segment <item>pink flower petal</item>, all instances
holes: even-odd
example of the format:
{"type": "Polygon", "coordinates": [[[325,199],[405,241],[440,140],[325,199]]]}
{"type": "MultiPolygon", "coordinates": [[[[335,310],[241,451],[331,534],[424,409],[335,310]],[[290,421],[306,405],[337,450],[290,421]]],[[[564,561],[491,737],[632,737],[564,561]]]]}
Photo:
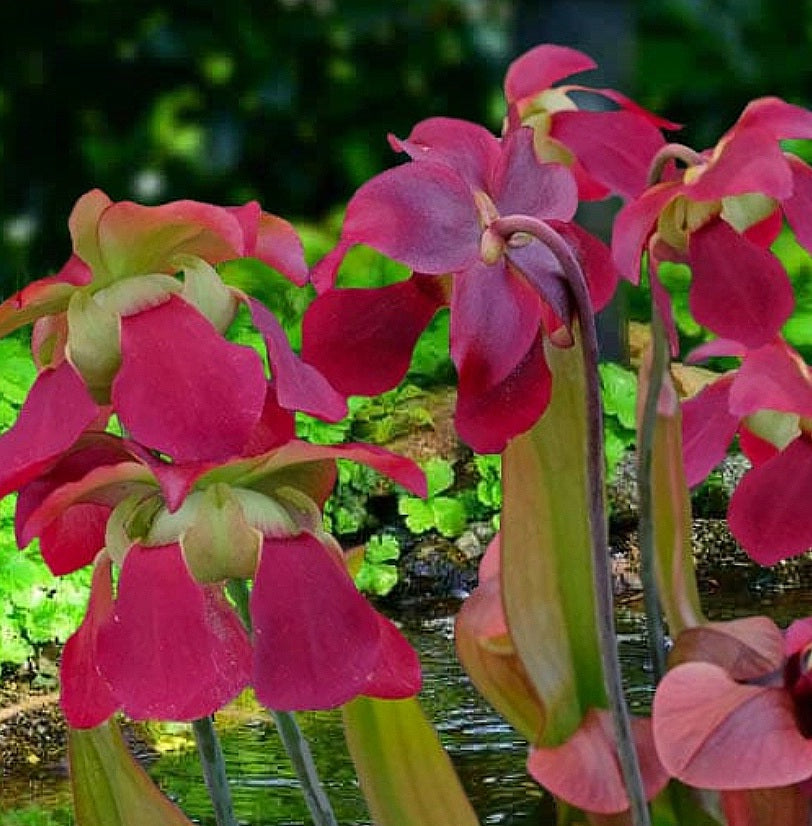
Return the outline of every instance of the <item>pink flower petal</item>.
{"type": "Polygon", "coordinates": [[[564,111],[556,113],[552,121],[551,136],[569,148],[577,157],[589,175],[609,187],[611,191],[627,198],[636,198],[646,189],[649,166],[655,155],[665,144],[662,134],[655,125],[631,111],[620,110],[601,112],[575,111],[564,111]]]}
{"type": "Polygon", "coordinates": [[[793,621],[785,631],[784,640],[785,645],[784,650],[785,656],[788,658],[806,648],[812,641],[812,618],[806,618],[793,621]]]}
{"type": "Polygon", "coordinates": [[[118,710],[119,704],[106,681],[99,672],[97,660],[97,638],[100,626],[107,622],[113,611],[113,598],[111,576],[111,561],[105,556],[98,561],[94,570],[89,602],[85,616],[79,628],[67,641],[62,652],[60,667],[60,703],[69,725],[75,728],[92,728],[100,724],[118,710]]]}
{"type": "Polygon", "coordinates": [[[552,378],[544,356],[542,339],[540,334],[524,357],[502,382],[489,388],[483,388],[478,371],[463,364],[459,370],[458,393],[455,415],[455,426],[460,437],[478,453],[498,453],[503,450],[508,440],[532,427],[544,412],[550,399],[552,378]]]}
{"type": "Polygon", "coordinates": [[[405,151],[414,161],[429,160],[446,164],[456,171],[473,189],[486,191],[491,171],[497,164],[501,152],[499,140],[485,128],[477,124],[453,118],[434,117],[422,121],[415,126],[407,139],[401,141],[390,135],[390,143],[396,151],[405,151]]]}
{"type": "Polygon", "coordinates": [[[54,464],[61,454],[73,445],[88,426],[96,420],[99,410],[76,371],[67,361],[55,368],[43,371],[35,381],[12,428],[0,437],[0,498],[21,487],[54,464]]]}
{"type": "Polygon", "coordinates": [[[469,376],[476,375],[475,381],[483,391],[506,379],[523,359],[538,334],[541,318],[541,303],[536,292],[524,278],[500,261],[491,266],[480,263],[457,275],[454,280],[451,304],[450,332],[450,346],[452,357],[460,372],[466,372],[469,376]]]}
{"type": "Polygon", "coordinates": [[[788,163],[775,138],[768,131],[756,128],[747,128],[730,134],[729,140],[720,144],[721,149],[703,169],[701,174],[692,182],[684,185],[685,195],[693,201],[712,201],[727,196],[757,192],[781,200],[792,193],[792,178],[788,163]]]}
{"type": "Polygon", "coordinates": [[[266,381],[262,361],[252,349],[227,342],[203,316],[181,299],[173,296],[162,305],[122,319],[122,365],[113,383],[112,392],[114,407],[134,439],[171,456],[177,461],[216,460],[239,454],[260,416],[264,402],[266,381]]]}
{"type": "Polygon", "coordinates": [[[549,88],[555,82],[571,75],[595,68],[597,64],[585,54],[567,47],[551,44],[543,44],[530,50],[512,62],[508,68],[504,81],[505,95],[508,103],[520,102],[549,88]]]}
{"type": "Polygon", "coordinates": [[[688,353],[684,360],[688,364],[697,364],[710,358],[719,357],[737,357],[742,358],[746,355],[748,351],[746,347],[738,342],[728,339],[716,338],[699,345],[688,353]]]}
{"type": "Polygon", "coordinates": [[[578,204],[577,186],[571,172],[560,164],[539,162],[533,147],[533,130],[528,127],[522,127],[511,132],[503,139],[501,156],[495,168],[487,191],[491,196],[500,215],[504,217],[514,214],[528,215],[543,220],[555,219],[569,222],[573,217],[578,204]]]}
{"type": "Polygon", "coordinates": [[[745,108],[731,132],[744,128],[757,127],[769,131],[776,140],[783,139],[812,139],[812,112],[805,108],[788,103],[777,97],[763,97],[752,101],[745,108]]]}
{"type": "Polygon", "coordinates": [[[378,663],[381,633],[376,613],[356,589],[345,569],[316,538],[306,533],[286,539],[265,539],[251,595],[250,604],[254,630],[254,686],[258,700],[268,707],[279,710],[323,709],[338,706],[363,692],[378,663]]]}
{"type": "Polygon", "coordinates": [[[802,553],[812,547],[812,522],[809,518],[808,508],[812,497],[812,442],[803,435],[797,438],[773,458],[746,473],[732,496],[728,512],[728,521],[731,532],[751,557],[761,565],[772,565],[783,559],[802,553]]]}
{"type": "Polygon", "coordinates": [[[68,509],[44,528],[39,536],[41,556],[55,577],[67,574],[90,564],[105,544],[105,533],[110,510],[107,506],[90,503],[80,503],[68,509]]]}
{"type": "Polygon", "coordinates": [[[303,323],[302,358],[320,371],[338,391],[344,394],[376,395],[395,386],[406,374],[418,338],[438,309],[447,302],[438,279],[418,275],[399,283],[375,289],[348,289],[328,291],[315,299],[305,312],[303,323]]]}
{"type": "Polygon", "coordinates": [[[812,252],[812,168],[799,159],[793,156],[787,156],[793,178],[793,189],[792,196],[785,200],[782,205],[787,220],[794,232],[798,241],[807,251],[812,252]]]}
{"type": "Polygon", "coordinates": [[[98,666],[124,711],[134,719],[193,720],[213,713],[239,694],[249,684],[251,651],[247,635],[219,586],[200,586],[190,577],[177,544],[145,549],[135,544],[128,552],[123,564],[113,613],[98,630],[98,666]]]}
{"type": "Polygon", "coordinates": [[[56,276],[36,280],[0,303],[0,338],[42,317],[57,314],[65,311],[71,296],[76,289],[72,284],[66,283],[56,276]]]}
{"type": "Polygon", "coordinates": [[[789,785],[803,780],[812,774],[812,741],[804,739],[797,728],[789,694],[782,688],[739,684],[733,681],[721,667],[705,663],[686,663],[667,673],[654,695],[653,728],[658,754],[666,769],[679,780],[693,786],[715,789],[742,789],[789,785]]]}
{"type": "Polygon", "coordinates": [[[783,266],[772,253],[751,243],[725,222],[717,219],[710,222],[691,234],[689,248],[693,278],[689,296],[689,304],[695,319],[721,337],[733,339],[754,349],[773,340],[794,309],[793,291],[783,266]]]}
{"type": "Polygon", "coordinates": [[[776,340],[756,350],[749,350],[735,376],[730,392],[730,412],[741,418],[764,409],[793,413],[812,418],[812,378],[807,367],[799,355],[782,340],[776,340]]]}
{"type": "Polygon", "coordinates": [[[459,175],[444,164],[427,161],[409,163],[384,172],[367,182],[357,191],[349,202],[341,237],[344,244],[365,244],[419,272],[430,274],[443,274],[462,270],[478,259],[480,228],[471,190],[459,175]]]}
{"type": "Polygon", "coordinates": [[[394,624],[378,613],[377,617],[380,633],[378,659],[373,672],[368,678],[362,692],[366,696],[388,699],[405,699],[418,693],[421,687],[421,666],[416,652],[394,624]]]}
{"type": "Polygon", "coordinates": [[[265,400],[261,416],[243,448],[243,455],[248,456],[263,454],[295,438],[295,417],[291,411],[280,406],[277,401],[277,392],[273,382],[268,382],[265,400]]]}
{"type": "Polygon", "coordinates": [[[686,481],[689,487],[699,484],[725,457],[727,449],[736,433],[740,418],[730,413],[729,404],[729,395],[733,377],[727,376],[707,385],[698,394],[682,403],[682,425],[683,453],[686,481]]]}
{"type": "MultiPolygon", "coordinates": [[[[616,750],[612,725],[608,712],[594,708],[589,710],[574,735],[562,745],[552,748],[535,748],[531,750],[528,762],[528,772],[553,795],[582,810],[602,814],[618,813],[630,808],[616,750]]],[[[651,731],[651,722],[647,719],[637,718],[632,721],[633,732],[640,762],[646,796],[650,799],[658,794],[667,784],[669,776],[657,758],[651,731]]]]}
{"type": "Polygon", "coordinates": [[[274,315],[262,303],[249,297],[247,301],[254,325],[264,337],[279,404],[292,411],[299,411],[311,414],[329,421],[338,421],[346,415],[347,410],[345,398],[335,390],[317,368],[303,361],[292,351],[283,328],[274,315]]]}
{"type": "Polygon", "coordinates": [[[681,186],[673,182],[665,182],[651,187],[637,199],[626,204],[617,215],[613,226],[612,248],[614,260],[622,276],[636,285],[639,281],[640,260],[648,238],[652,231],[660,214],[667,205],[681,193],[681,186]]]}

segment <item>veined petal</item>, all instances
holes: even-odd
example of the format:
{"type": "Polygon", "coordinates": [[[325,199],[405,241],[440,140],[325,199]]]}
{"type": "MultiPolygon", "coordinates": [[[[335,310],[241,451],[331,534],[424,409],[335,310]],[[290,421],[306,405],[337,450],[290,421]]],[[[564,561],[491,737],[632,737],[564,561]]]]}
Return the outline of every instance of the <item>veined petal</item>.
{"type": "Polygon", "coordinates": [[[258,700],[268,707],[281,710],[331,709],[362,693],[378,662],[381,632],[375,612],[358,591],[347,573],[314,536],[304,533],[299,536],[283,539],[265,539],[251,595],[250,605],[254,631],[254,658],[253,683],[258,700]]]}
{"type": "Polygon", "coordinates": [[[341,238],[344,245],[365,244],[419,272],[430,274],[442,274],[459,271],[473,263],[479,256],[479,221],[471,190],[461,177],[445,164],[428,161],[408,163],[384,172],[364,184],[354,195],[348,205],[341,238]]]}
{"type": "Polygon", "coordinates": [[[438,309],[446,303],[442,288],[435,278],[417,275],[403,282],[375,289],[335,289],[322,294],[309,306],[304,315],[302,354],[303,359],[317,368],[339,392],[345,394],[376,395],[395,386],[406,374],[418,338],[438,309]]]}
{"type": "Polygon", "coordinates": [[[595,68],[597,64],[587,55],[574,49],[552,44],[543,44],[528,51],[512,62],[508,68],[504,83],[505,95],[508,103],[520,102],[545,90],[557,81],[574,74],[595,68]]]}
{"type": "Polygon", "coordinates": [[[667,770],[678,779],[693,786],[715,789],[741,789],[783,786],[802,781],[812,774],[812,741],[804,739],[797,727],[789,694],[782,688],[739,684],[731,679],[721,667],[707,663],[686,663],[668,672],[656,691],[653,709],[653,730],[659,756],[667,770]]]}
{"type": "Polygon", "coordinates": [[[641,195],[646,188],[650,163],[665,141],[658,128],[651,122],[630,111],[620,110],[603,112],[577,111],[556,113],[552,121],[551,136],[570,148],[589,175],[609,187],[611,191],[627,198],[635,198],[641,195]]]}
{"type": "Polygon", "coordinates": [[[195,583],[184,563],[179,546],[171,545],[147,549],[135,544],[126,555],[120,577],[113,613],[98,631],[98,666],[124,711],[134,719],[193,720],[213,713],[235,697],[249,683],[251,654],[250,642],[236,614],[229,605],[220,586],[202,586],[195,583]]]}
{"type": "Polygon", "coordinates": [[[481,125],[462,120],[444,117],[433,117],[422,121],[415,126],[407,139],[402,141],[391,135],[388,139],[394,150],[406,152],[414,161],[429,160],[446,164],[453,169],[475,190],[486,191],[491,172],[497,163],[501,152],[499,139],[481,125]]]}
{"type": "Polygon", "coordinates": [[[808,516],[808,506],[812,496],[812,442],[802,435],[774,457],[747,472],[733,493],[728,510],[728,520],[731,532],[750,556],[760,564],[768,566],[812,548],[812,523],[808,516]]]}
{"type": "Polygon", "coordinates": [[[60,704],[69,724],[76,728],[90,728],[100,724],[114,713],[120,706],[109,685],[99,672],[97,656],[97,637],[99,629],[113,613],[113,600],[110,558],[103,554],[99,559],[94,569],[90,596],[86,614],[79,628],[67,641],[62,652],[60,667],[60,704]]]}
{"type": "Polygon", "coordinates": [[[540,328],[541,308],[539,297],[530,284],[502,261],[490,266],[480,263],[455,276],[451,301],[450,344],[452,357],[459,370],[476,375],[476,381],[483,391],[506,379],[526,355],[540,328]]]}
{"type": "Polygon", "coordinates": [[[812,168],[798,158],[791,156],[786,156],[792,173],[793,181],[793,187],[792,196],[786,199],[782,205],[787,220],[794,232],[798,241],[807,251],[812,252],[812,168]]]}
{"type": "Polygon", "coordinates": [[[687,485],[691,487],[702,481],[723,459],[739,425],[740,418],[730,412],[729,397],[733,376],[725,376],[702,389],[698,394],[682,403],[683,458],[687,485]]]}
{"type": "Polygon", "coordinates": [[[62,453],[72,446],[88,426],[96,420],[99,410],[78,374],[67,361],[55,368],[43,371],[35,381],[12,428],[0,437],[0,498],[19,488],[39,475],[54,463],[62,453]]]}
{"type": "MultiPolygon", "coordinates": [[[[553,795],[585,811],[606,814],[618,813],[630,808],[617,752],[610,714],[606,711],[592,708],[587,713],[575,734],[563,744],[557,747],[532,749],[528,761],[528,772],[553,795]]],[[[633,718],[632,731],[637,749],[646,797],[650,799],[658,794],[668,783],[669,775],[657,757],[649,719],[633,718]]]]}
{"type": "Polygon", "coordinates": [[[522,127],[511,132],[503,139],[501,156],[493,172],[488,191],[491,195],[500,215],[504,217],[514,214],[529,215],[543,220],[552,219],[568,221],[574,216],[578,201],[577,185],[572,174],[565,166],[555,163],[540,163],[533,148],[534,133],[530,127],[522,127]]]}
{"type": "Polygon", "coordinates": [[[458,393],[455,412],[455,427],[461,438],[476,451],[482,453],[497,453],[503,450],[508,440],[532,427],[544,412],[551,397],[552,379],[545,357],[542,337],[540,332],[525,355],[502,381],[488,388],[483,388],[478,369],[470,369],[467,362],[459,367],[458,393]]]}
{"type": "Polygon", "coordinates": [[[755,349],[773,340],[795,307],[792,287],[781,263],[772,253],[753,244],[722,220],[713,220],[691,234],[689,242],[689,251],[693,278],[689,295],[689,304],[695,319],[721,337],[733,339],[755,349]]]}
{"type": "Polygon", "coordinates": [[[664,182],[649,188],[637,199],[626,204],[617,215],[613,227],[612,248],[614,260],[622,276],[636,285],[639,281],[640,260],[648,238],[660,214],[669,203],[681,194],[682,186],[674,182],[664,182]]]}
{"type": "Polygon", "coordinates": [[[262,361],[252,349],[227,342],[202,315],[181,299],[173,296],[162,305],[122,320],[122,365],[113,383],[112,392],[114,407],[134,439],[171,456],[178,462],[222,459],[239,454],[260,416],[264,403],[266,383],[262,361]]]}
{"type": "Polygon", "coordinates": [[[263,336],[272,370],[278,400],[281,406],[290,410],[308,413],[330,421],[337,421],[347,414],[346,401],[330,384],[317,368],[298,358],[292,350],[282,327],[276,318],[261,302],[249,297],[244,297],[251,313],[253,323],[263,336]]]}

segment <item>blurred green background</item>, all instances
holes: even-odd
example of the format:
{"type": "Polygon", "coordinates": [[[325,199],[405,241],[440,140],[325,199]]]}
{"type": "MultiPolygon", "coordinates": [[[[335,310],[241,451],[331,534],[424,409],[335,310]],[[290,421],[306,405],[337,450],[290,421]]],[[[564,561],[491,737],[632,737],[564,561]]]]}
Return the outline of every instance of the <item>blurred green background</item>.
{"type": "Polygon", "coordinates": [[[502,113],[500,85],[507,64],[528,47],[547,40],[585,49],[601,63],[601,72],[584,76],[584,83],[615,85],[649,107],[687,125],[680,138],[701,148],[711,143],[730,125],[749,98],[770,92],[807,105],[812,101],[812,2],[775,3],[768,0],[396,0],[130,0],[32,0],[0,3],[4,48],[0,56],[0,297],[61,266],[70,251],[66,220],[75,198],[91,187],[100,186],[113,198],[151,203],[186,197],[227,204],[258,198],[266,209],[292,219],[318,220],[344,201],[361,182],[396,161],[386,142],[387,131],[405,135],[419,119],[440,113],[477,120],[498,131],[502,113]]]}

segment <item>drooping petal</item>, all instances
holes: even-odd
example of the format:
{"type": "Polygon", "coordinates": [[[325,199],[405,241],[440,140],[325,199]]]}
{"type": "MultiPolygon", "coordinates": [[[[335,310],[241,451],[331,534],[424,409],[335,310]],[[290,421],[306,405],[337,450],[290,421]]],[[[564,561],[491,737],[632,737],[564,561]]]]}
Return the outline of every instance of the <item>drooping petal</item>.
{"type": "Polygon", "coordinates": [[[647,239],[663,209],[681,193],[681,186],[673,182],[664,182],[651,187],[638,198],[626,204],[617,215],[613,227],[612,248],[614,260],[622,277],[635,284],[639,282],[640,261],[647,239]]]}
{"type": "Polygon", "coordinates": [[[812,776],[812,741],[805,739],[798,730],[789,694],[782,688],[737,683],[719,666],[706,663],[686,663],[667,673],[657,689],[653,709],[653,730],[658,753],[665,767],[673,776],[690,785],[714,789],[743,789],[790,785],[812,776]]]}
{"type": "Polygon", "coordinates": [[[691,487],[699,483],[723,460],[737,430],[740,418],[730,413],[729,395],[733,377],[726,376],[708,385],[696,395],[682,403],[683,455],[687,485],[691,487]]]}
{"type": "Polygon", "coordinates": [[[268,707],[280,710],[322,709],[336,707],[362,693],[378,662],[381,632],[375,612],[355,587],[348,574],[316,538],[307,533],[296,537],[265,540],[253,586],[250,605],[254,631],[254,654],[253,683],[258,700],[268,707]]]}
{"type": "Polygon", "coordinates": [[[462,270],[478,259],[480,228],[471,190],[459,175],[444,164],[427,161],[408,163],[384,172],[364,184],[354,195],[348,205],[341,238],[344,245],[365,244],[419,272],[430,274],[442,274],[462,270]]]}
{"type": "Polygon", "coordinates": [[[492,198],[500,215],[504,217],[514,214],[530,215],[542,220],[555,219],[569,222],[574,215],[578,202],[577,184],[570,171],[564,165],[552,163],[540,163],[533,148],[533,130],[528,127],[523,127],[510,133],[503,139],[502,150],[498,163],[494,170],[488,191],[492,198]]]}
{"type": "Polygon", "coordinates": [[[90,564],[105,543],[105,531],[110,511],[109,507],[92,503],[80,503],[69,508],[60,516],[44,527],[39,536],[40,552],[44,561],[55,576],[59,576],[70,573],[90,564]]]}
{"type": "Polygon", "coordinates": [[[788,658],[806,648],[812,640],[812,618],[807,617],[795,620],[791,623],[784,633],[784,653],[788,658]]]}
{"type": "Polygon", "coordinates": [[[459,369],[458,392],[454,421],[458,435],[476,451],[482,453],[497,453],[503,450],[508,440],[532,427],[545,411],[551,396],[552,380],[545,358],[542,337],[540,333],[523,358],[503,381],[486,389],[482,387],[478,370],[471,369],[464,363],[459,369]]]}
{"type": "Polygon", "coordinates": [[[195,583],[185,565],[178,544],[146,549],[134,544],[126,555],[120,576],[113,614],[98,630],[98,665],[123,710],[134,719],[191,720],[212,714],[239,694],[250,681],[251,645],[239,619],[228,603],[220,586],[202,586],[195,583]]]}
{"type": "Polygon", "coordinates": [[[812,252],[812,168],[801,160],[793,156],[787,156],[793,179],[793,187],[792,196],[784,201],[782,205],[787,220],[793,230],[800,245],[804,247],[807,251],[812,252]]]}
{"type": "Polygon", "coordinates": [[[395,151],[405,151],[414,161],[429,160],[446,164],[456,171],[474,190],[486,191],[492,170],[498,161],[500,154],[500,141],[485,128],[477,124],[455,118],[433,117],[422,121],[415,126],[407,139],[401,141],[391,135],[389,140],[395,151]]]}
{"type": "Polygon", "coordinates": [[[252,298],[246,298],[254,325],[264,337],[279,404],[289,410],[305,412],[330,421],[337,421],[345,416],[347,411],[345,399],[335,390],[317,368],[300,359],[292,350],[282,327],[274,315],[260,302],[252,298]]]}
{"type": "Polygon", "coordinates": [[[805,108],[788,103],[781,99],[773,96],[767,96],[751,101],[745,108],[734,127],[730,131],[731,133],[744,128],[757,127],[770,132],[775,140],[784,139],[812,139],[812,112],[805,108]]]}
{"type": "Polygon", "coordinates": [[[109,557],[102,555],[95,566],[87,611],[80,627],[67,641],[62,652],[60,668],[60,704],[70,726],[77,728],[90,728],[98,725],[111,716],[120,706],[109,685],[99,672],[97,654],[97,638],[100,626],[107,622],[113,611],[113,597],[111,577],[111,563],[109,557]]]}
{"type": "MultiPolygon", "coordinates": [[[[555,796],[583,810],[600,814],[618,813],[630,808],[618,757],[610,714],[606,711],[592,708],[588,711],[576,733],[563,744],[557,747],[532,749],[528,761],[528,772],[555,796]]],[[[638,755],[646,797],[650,799],[658,794],[667,784],[669,775],[657,757],[651,730],[651,720],[636,717],[632,722],[632,730],[638,755]]]]}
{"type": "Polygon", "coordinates": [[[97,418],[99,410],[73,366],[66,361],[55,368],[43,371],[35,381],[21,409],[15,424],[0,437],[0,498],[19,488],[39,475],[55,462],[97,418]]]}
{"type": "Polygon", "coordinates": [[[784,641],[781,631],[772,620],[762,615],[721,622],[710,622],[681,631],[669,655],[669,667],[674,667],[682,663],[693,661],[712,663],[724,669],[732,679],[742,682],[754,681],[779,672],[784,660],[784,641]]]}
{"type": "Polygon", "coordinates": [[[408,368],[416,341],[435,313],[445,302],[443,291],[436,279],[423,276],[413,276],[406,281],[375,289],[335,289],[322,294],[306,310],[303,321],[302,358],[320,371],[338,391],[344,394],[376,395],[395,386],[404,376],[408,368]]]}
{"type": "Polygon", "coordinates": [[[812,548],[812,522],[808,516],[808,508],[812,495],[812,441],[801,435],[773,458],[746,473],[734,492],[728,509],[728,521],[731,532],[750,556],[760,564],[768,566],[812,548]]]}
{"type": "Polygon", "coordinates": [[[788,163],[774,136],[767,131],[757,128],[740,129],[726,141],[722,141],[713,157],[693,181],[684,185],[684,195],[695,201],[713,201],[723,197],[749,193],[759,193],[777,199],[787,198],[792,192],[792,177],[788,163]]]}
{"type": "Polygon", "coordinates": [[[504,85],[506,98],[509,103],[520,102],[545,90],[557,81],[574,74],[595,68],[597,64],[586,54],[567,47],[551,44],[542,44],[525,53],[511,63],[506,73],[504,85]]]}
{"type": "Polygon", "coordinates": [[[799,355],[782,340],[777,340],[757,349],[748,352],[734,378],[729,397],[731,413],[742,418],[764,409],[798,414],[807,417],[812,417],[812,378],[807,367],[799,355]]]}
{"type": "Polygon", "coordinates": [[[420,661],[414,649],[393,623],[384,616],[377,614],[380,636],[378,659],[373,671],[368,678],[362,692],[365,696],[391,700],[403,699],[414,696],[419,692],[422,682],[420,661]]]}
{"type": "Polygon", "coordinates": [[[0,304],[0,338],[44,316],[58,314],[66,309],[71,296],[77,289],[55,276],[33,282],[11,296],[0,304]]]}
{"type": "Polygon", "coordinates": [[[760,347],[773,339],[794,309],[793,291],[783,266],[772,253],[751,243],[722,220],[713,220],[691,234],[689,248],[693,278],[689,295],[689,304],[695,319],[721,337],[734,339],[752,348],[760,347]]]}
{"type": "Polygon", "coordinates": [[[619,110],[601,112],[579,111],[564,111],[556,113],[552,122],[551,136],[572,150],[589,175],[609,187],[611,191],[626,198],[636,198],[646,189],[649,166],[654,156],[665,143],[663,136],[655,125],[631,111],[619,110]]]}
{"type": "Polygon", "coordinates": [[[541,308],[539,297],[527,281],[502,261],[490,266],[481,262],[455,277],[451,299],[450,342],[451,355],[460,372],[476,373],[476,384],[484,391],[506,379],[526,355],[540,328],[541,308]]]}
{"type": "Polygon", "coordinates": [[[263,410],[257,423],[250,435],[243,448],[243,455],[250,456],[262,454],[282,445],[295,438],[295,417],[292,411],[278,405],[276,388],[274,382],[268,382],[263,410]]]}
{"type": "Polygon", "coordinates": [[[252,349],[227,342],[202,315],[179,298],[173,296],[161,306],[122,319],[122,366],[113,382],[112,395],[114,406],[124,425],[136,440],[171,456],[178,462],[220,459],[239,454],[262,413],[266,383],[262,361],[252,349]]]}

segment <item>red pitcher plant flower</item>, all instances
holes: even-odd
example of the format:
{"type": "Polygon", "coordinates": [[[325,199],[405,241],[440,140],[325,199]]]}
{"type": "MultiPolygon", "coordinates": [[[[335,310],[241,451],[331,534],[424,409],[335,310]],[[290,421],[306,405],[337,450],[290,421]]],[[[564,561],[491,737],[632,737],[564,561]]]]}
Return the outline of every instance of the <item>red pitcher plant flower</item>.
{"type": "MultiPolygon", "coordinates": [[[[223,463],[169,464],[133,442],[105,433],[86,434],[44,475],[25,486],[18,497],[16,527],[20,546],[39,536],[45,558],[56,574],[94,564],[92,592],[84,622],[66,644],[61,667],[63,709],[72,727],[93,727],[119,708],[135,718],[190,720],[211,714],[251,683],[260,701],[277,711],[333,707],[359,695],[393,698],[411,696],[419,689],[420,673],[416,655],[392,623],[376,612],[354,587],[338,545],[322,528],[321,508],[335,481],[335,458],[362,461],[423,496],[425,477],[411,461],[367,445],[315,446],[290,438],[274,443],[261,426],[242,456],[223,463]],[[247,632],[225,594],[225,581],[253,579],[249,609],[253,635],[247,632]]],[[[264,424],[291,415],[269,403],[264,424]]]]}
{"type": "Polygon", "coordinates": [[[505,96],[510,109],[509,120],[516,120],[533,128],[536,154],[541,161],[562,163],[570,168],[577,180],[580,200],[594,200],[615,193],[627,198],[637,197],[645,189],[649,164],[665,143],[659,129],[677,129],[678,125],[650,113],[614,89],[596,89],[575,84],[552,85],[569,76],[596,68],[595,62],[582,52],[560,45],[542,44],[520,56],[509,66],[504,83],[505,96]],[[613,107],[610,111],[592,111],[578,107],[572,95],[585,94],[613,107]]]}
{"type": "Polygon", "coordinates": [[[532,130],[519,127],[501,140],[476,124],[445,118],[432,118],[417,125],[407,140],[392,142],[410,155],[412,161],[382,173],[362,186],[349,203],[339,244],[313,271],[313,280],[320,294],[304,315],[303,358],[318,367],[341,393],[376,394],[393,386],[405,375],[416,339],[440,306],[450,305],[450,351],[459,375],[455,422],[460,436],[479,452],[499,452],[509,438],[531,427],[545,409],[550,396],[550,375],[543,352],[542,338],[559,331],[559,344],[571,341],[566,331],[574,312],[559,262],[546,245],[505,223],[518,215],[550,225],[585,270],[592,301],[597,310],[609,300],[617,280],[605,246],[570,222],[577,203],[576,185],[570,173],[560,164],[540,164],[534,155],[532,130]],[[349,247],[363,243],[414,270],[410,279],[379,289],[332,289],[339,266],[349,247]]]}
{"type": "Polygon", "coordinates": [[[812,377],[808,367],[797,353],[781,338],[755,349],[748,349],[735,342],[715,340],[693,352],[694,359],[710,355],[737,355],[743,358],[740,367],[716,380],[682,405],[686,474],[689,485],[698,484],[722,459],[733,437],[738,433],[741,447],[754,464],[734,490],[729,506],[728,520],[731,531],[752,558],[763,565],[770,565],[788,557],[802,553],[812,547],[812,524],[807,511],[812,488],[812,377]]]}
{"type": "Polygon", "coordinates": [[[95,189],[78,200],[69,221],[75,254],[57,275],[34,282],[0,305],[0,336],[34,321],[32,347],[40,372],[18,424],[0,439],[0,457],[6,460],[0,473],[0,496],[35,476],[95,421],[104,421],[112,408],[127,431],[145,445],[183,461],[192,442],[196,458],[219,459],[234,455],[261,418],[266,392],[264,368],[259,354],[222,338],[242,302],[247,306],[264,338],[280,404],[334,420],[346,414],[345,402],[324,379],[291,351],[280,324],[260,303],[222,282],[212,264],[252,255],[275,267],[295,283],[303,284],[308,276],[301,245],[293,228],[284,220],[262,212],[255,202],[232,210],[187,200],[150,208],[127,202],[115,203],[95,189]],[[209,438],[205,449],[197,436],[205,431],[209,438]],[[156,407],[168,412],[156,417],[156,407]]]}
{"type": "Polygon", "coordinates": [[[779,260],[767,249],[780,228],[783,214],[803,246],[812,250],[812,222],[808,205],[812,196],[812,169],[798,158],[781,151],[779,140],[812,138],[812,113],[776,98],[762,98],[748,104],[737,122],[713,148],[700,154],[681,146],[667,146],[653,165],[653,185],[619,212],[613,228],[613,257],[623,275],[636,280],[642,252],[648,250],[653,293],[661,315],[671,330],[672,348],[676,344],[668,296],[657,278],[657,264],[664,260],[690,265],[692,276],[688,302],[695,319],[721,337],[742,342],[749,347],[760,347],[773,339],[794,309],[793,291],[779,260]],[[688,165],[680,171],[670,162],[677,158],[688,165]]]}

